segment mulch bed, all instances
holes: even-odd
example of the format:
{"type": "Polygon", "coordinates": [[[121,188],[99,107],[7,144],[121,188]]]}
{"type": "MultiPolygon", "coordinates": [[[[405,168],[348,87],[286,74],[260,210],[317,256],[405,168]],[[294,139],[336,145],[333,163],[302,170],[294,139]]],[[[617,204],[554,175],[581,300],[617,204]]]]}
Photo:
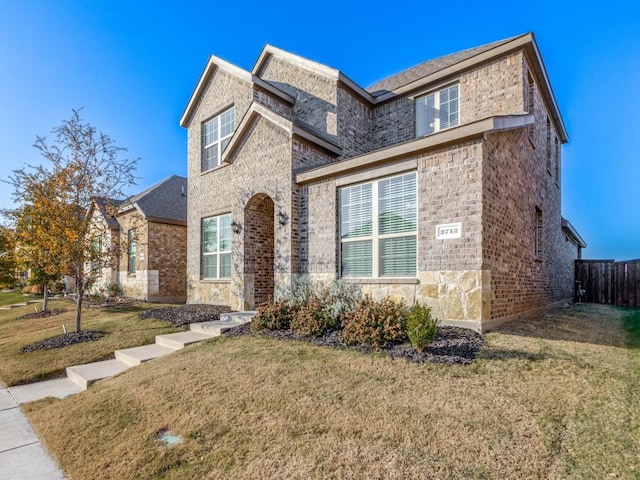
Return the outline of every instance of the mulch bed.
{"type": "Polygon", "coordinates": [[[139,314],[140,318],[154,318],[163,321],[171,322],[175,327],[183,327],[187,326],[191,323],[213,321],[218,321],[220,313],[227,313],[233,311],[227,306],[222,305],[200,304],[191,304],[172,307],[158,308],[145,311],[139,314]]]}
{"type": "Polygon", "coordinates": [[[81,343],[98,340],[108,334],[104,331],[85,330],[80,332],[72,332],[53,337],[48,338],[39,342],[28,345],[22,348],[22,353],[28,353],[40,350],[44,350],[62,348],[76,344],[81,343]]]}
{"type": "MultiPolygon", "coordinates": [[[[394,358],[404,358],[410,361],[421,363],[428,362],[451,365],[460,364],[471,364],[484,344],[483,336],[468,329],[444,326],[439,328],[438,332],[435,338],[423,352],[418,352],[408,344],[395,344],[380,348],[378,352],[384,353],[394,358]]],[[[185,327],[192,323],[198,322],[219,320],[220,313],[226,313],[232,311],[229,307],[220,305],[198,304],[191,304],[179,306],[147,310],[140,314],[140,318],[153,318],[170,322],[177,327],[185,327]]],[[[331,332],[319,337],[302,336],[290,330],[282,331],[265,331],[255,334],[283,340],[295,340],[344,349],[351,349],[367,353],[376,352],[371,346],[367,345],[348,346],[339,341],[337,331],[331,332]]],[[[250,330],[250,324],[245,324],[227,331],[224,335],[230,337],[248,336],[254,335],[250,330]]]]}
{"type": "Polygon", "coordinates": [[[40,311],[33,313],[22,315],[17,319],[23,320],[45,318],[58,315],[67,311],[63,309],[51,309],[46,311],[40,311]]]}
{"type": "MultiPolygon", "coordinates": [[[[395,344],[380,348],[377,352],[387,354],[393,358],[404,358],[410,361],[420,363],[428,362],[451,365],[461,364],[466,365],[473,362],[484,343],[482,335],[468,329],[444,326],[439,328],[436,337],[423,352],[418,352],[408,344],[395,344]]],[[[344,349],[351,349],[367,353],[376,352],[371,346],[367,345],[348,346],[339,341],[337,331],[330,332],[320,337],[302,336],[290,330],[276,331],[262,330],[258,335],[285,340],[293,340],[304,341],[323,346],[329,346],[344,349]]],[[[249,323],[228,331],[224,335],[231,337],[254,335],[250,330],[249,323]]]]}

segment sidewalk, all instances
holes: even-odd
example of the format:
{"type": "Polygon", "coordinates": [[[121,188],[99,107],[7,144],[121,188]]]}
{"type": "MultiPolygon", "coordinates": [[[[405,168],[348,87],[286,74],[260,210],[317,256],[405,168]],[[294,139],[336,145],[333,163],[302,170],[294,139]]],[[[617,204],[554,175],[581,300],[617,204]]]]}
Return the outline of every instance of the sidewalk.
{"type": "Polygon", "coordinates": [[[47,453],[25,416],[21,412],[15,399],[4,385],[0,383],[0,479],[7,480],[64,480],[64,476],[53,460],[47,453]]]}

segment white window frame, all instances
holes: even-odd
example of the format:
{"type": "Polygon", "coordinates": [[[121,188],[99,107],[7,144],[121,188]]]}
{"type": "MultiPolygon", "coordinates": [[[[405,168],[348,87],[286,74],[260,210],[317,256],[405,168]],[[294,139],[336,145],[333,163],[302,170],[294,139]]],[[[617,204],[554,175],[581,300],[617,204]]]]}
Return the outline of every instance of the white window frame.
{"type": "Polygon", "coordinates": [[[425,135],[429,135],[446,129],[455,127],[460,125],[460,87],[459,83],[454,83],[419,96],[416,96],[414,101],[415,107],[415,127],[416,137],[420,137],[425,135]],[[443,104],[440,97],[443,92],[453,88],[457,90],[456,104],[457,122],[442,128],[440,111],[443,104]],[[421,122],[420,117],[421,110],[419,107],[420,103],[429,96],[433,96],[433,103],[437,113],[434,117],[433,131],[427,131],[426,127],[423,132],[421,128],[420,129],[421,124],[427,121],[421,122]]]}
{"type": "Polygon", "coordinates": [[[404,172],[400,174],[378,178],[374,180],[344,186],[339,189],[338,201],[339,211],[338,219],[339,227],[339,249],[338,247],[339,275],[342,278],[357,279],[380,279],[403,278],[415,278],[417,274],[418,240],[418,183],[417,172],[404,172]],[[416,220],[416,226],[414,232],[406,232],[383,234],[379,234],[379,185],[382,181],[411,174],[415,175],[416,187],[415,198],[416,220]],[[340,192],[346,189],[355,187],[367,184],[372,184],[372,224],[371,235],[349,238],[342,238],[342,224],[340,192]],[[387,275],[383,276],[380,275],[380,245],[381,241],[389,238],[397,238],[410,237],[414,236],[416,240],[416,249],[414,274],[394,276],[387,275]],[[347,243],[362,242],[360,241],[371,241],[372,249],[372,275],[365,277],[345,276],[342,271],[342,244],[347,243]]]}
{"type": "Polygon", "coordinates": [[[202,124],[201,131],[202,140],[201,167],[202,172],[207,171],[220,165],[221,161],[221,156],[232,136],[235,129],[235,114],[234,107],[232,106],[202,124]],[[231,122],[222,123],[222,118],[230,114],[231,116],[231,122]],[[222,134],[222,129],[230,123],[231,127],[225,135],[222,134]],[[211,139],[207,139],[208,133],[208,129],[216,133],[211,139]]]}
{"type": "Polygon", "coordinates": [[[201,278],[204,280],[209,280],[230,279],[231,273],[227,276],[221,276],[221,260],[222,254],[231,256],[231,245],[232,241],[231,234],[231,214],[229,213],[210,217],[202,218],[201,223],[201,233],[200,237],[201,241],[201,278]],[[205,230],[204,226],[206,221],[212,221],[216,220],[216,251],[212,252],[205,252],[205,230]],[[216,267],[217,277],[207,277],[205,274],[205,257],[216,257],[216,267]],[[221,222],[223,218],[228,220],[229,230],[228,245],[226,249],[222,249],[221,226],[221,222]]]}

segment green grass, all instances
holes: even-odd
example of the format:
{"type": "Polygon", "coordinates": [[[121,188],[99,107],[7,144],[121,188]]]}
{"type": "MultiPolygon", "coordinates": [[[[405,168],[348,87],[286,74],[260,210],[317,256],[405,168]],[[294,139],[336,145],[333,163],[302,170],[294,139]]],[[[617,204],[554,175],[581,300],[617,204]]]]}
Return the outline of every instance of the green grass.
{"type": "Polygon", "coordinates": [[[33,299],[41,298],[41,296],[29,295],[23,295],[22,293],[12,292],[2,292],[0,295],[0,306],[5,306],[18,303],[22,303],[33,299]]]}
{"type": "Polygon", "coordinates": [[[66,300],[52,300],[49,305],[51,310],[64,310],[64,312],[50,317],[31,319],[20,319],[24,314],[33,313],[42,306],[35,304],[0,312],[0,380],[10,386],[59,377],[64,375],[65,367],[112,358],[115,350],[154,342],[156,335],[178,331],[168,323],[150,319],[139,319],[137,313],[152,306],[143,304],[122,309],[90,308],[83,308],[82,329],[87,330],[103,330],[109,334],[96,341],[83,343],[60,349],[42,350],[23,354],[21,350],[25,346],[63,333],[63,324],[69,332],[74,329],[75,309],[74,303],[66,300]]]}
{"type": "Polygon", "coordinates": [[[87,392],[62,400],[49,399],[25,405],[26,414],[70,479],[179,479],[183,478],[392,479],[418,478],[467,479],[636,479],[640,477],[640,367],[640,349],[635,348],[638,314],[610,307],[582,305],[527,321],[513,322],[486,336],[487,346],[472,366],[415,365],[405,361],[300,343],[253,337],[218,338],[150,362],[92,386],[87,392]],[[155,436],[163,428],[181,437],[180,444],[166,447],[155,436]]]}
{"type": "Polygon", "coordinates": [[[634,308],[636,309],[620,309],[623,313],[624,325],[627,332],[628,336],[629,347],[635,349],[640,349],[640,309],[634,308]]]}

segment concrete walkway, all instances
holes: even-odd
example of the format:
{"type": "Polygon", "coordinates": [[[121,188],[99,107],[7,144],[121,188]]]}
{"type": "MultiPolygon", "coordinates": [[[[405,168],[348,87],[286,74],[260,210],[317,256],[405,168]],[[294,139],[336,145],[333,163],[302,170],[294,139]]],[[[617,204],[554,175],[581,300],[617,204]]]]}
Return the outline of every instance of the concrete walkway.
{"type": "Polygon", "coordinates": [[[45,480],[61,480],[65,478],[53,459],[48,455],[27,419],[20,410],[18,403],[5,386],[0,384],[0,479],[7,480],[28,480],[32,479],[45,480]]]}
{"type": "Polygon", "coordinates": [[[238,312],[227,314],[221,314],[219,321],[205,322],[190,324],[190,331],[157,336],[154,344],[115,351],[115,359],[67,367],[67,377],[8,388],[0,383],[0,480],[56,480],[65,478],[47,453],[26,418],[17,405],[49,397],[62,398],[84,391],[95,381],[113,376],[142,363],[171,353],[188,345],[217,336],[234,327],[251,321],[256,312],[238,312]]]}

